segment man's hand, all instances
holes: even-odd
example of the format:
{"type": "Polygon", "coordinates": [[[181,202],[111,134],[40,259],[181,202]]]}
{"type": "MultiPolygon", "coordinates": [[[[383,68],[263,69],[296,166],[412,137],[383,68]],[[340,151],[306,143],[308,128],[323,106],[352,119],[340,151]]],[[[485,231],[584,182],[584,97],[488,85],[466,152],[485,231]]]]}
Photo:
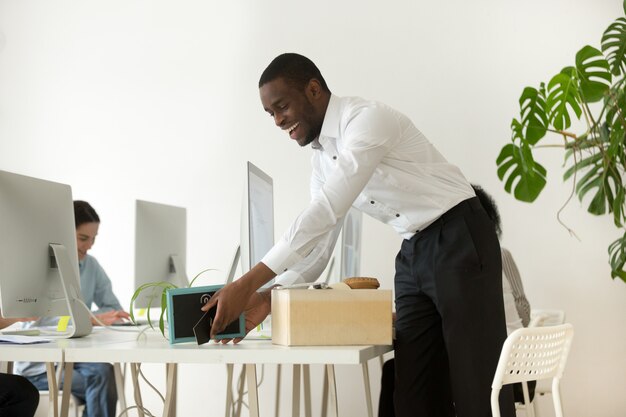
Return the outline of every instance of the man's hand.
{"type": "MultiPolygon", "coordinates": [[[[248,304],[245,309],[245,331],[246,335],[264,321],[271,311],[271,300],[269,291],[265,291],[263,292],[255,292],[250,296],[248,304]]],[[[224,339],[218,340],[224,344],[228,343],[232,340],[236,344],[240,342],[244,338],[236,338],[234,339],[224,339]]]]}
{"type": "MultiPolygon", "coordinates": [[[[107,326],[117,322],[122,322],[125,320],[130,320],[130,316],[127,312],[119,310],[120,311],[113,310],[107,312],[96,315],[97,319],[103,324],[107,326]]],[[[92,324],[97,325],[101,324],[92,318],[92,324]]]]}
{"type": "Polygon", "coordinates": [[[247,273],[239,279],[225,286],[213,295],[209,301],[201,310],[206,311],[216,306],[216,311],[211,330],[210,338],[215,340],[215,336],[226,328],[226,326],[238,318],[244,310],[250,309],[250,314],[257,315],[263,310],[256,311],[254,307],[259,305],[258,300],[250,300],[253,295],[256,294],[256,290],[276,276],[275,273],[262,263],[258,263],[247,273]]]}
{"type": "Polygon", "coordinates": [[[254,290],[250,291],[242,280],[238,280],[225,286],[213,295],[206,305],[201,308],[202,311],[207,311],[216,306],[216,312],[211,329],[210,339],[214,339],[217,334],[225,329],[227,325],[236,320],[247,307],[249,302],[250,297],[254,294],[254,290]]]}

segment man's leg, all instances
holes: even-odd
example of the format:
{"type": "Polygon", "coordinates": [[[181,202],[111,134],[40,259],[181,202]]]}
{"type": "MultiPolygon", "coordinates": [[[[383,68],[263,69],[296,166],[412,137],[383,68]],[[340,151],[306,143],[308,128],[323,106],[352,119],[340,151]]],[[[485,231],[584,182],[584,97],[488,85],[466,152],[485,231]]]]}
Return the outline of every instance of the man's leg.
{"type": "Polygon", "coordinates": [[[85,402],[86,408],[85,407],[84,417],[114,417],[116,408],[117,396],[113,367],[110,363],[77,363],[74,367],[74,375],[79,374],[82,376],[82,386],[76,385],[77,389],[75,393],[75,385],[73,380],[72,387],[72,392],[85,402]]]}
{"type": "MultiPolygon", "coordinates": [[[[480,205],[473,198],[471,202],[467,202],[451,216],[444,216],[438,225],[440,229],[434,249],[435,297],[437,308],[442,318],[443,331],[449,363],[451,384],[457,417],[491,417],[490,397],[491,387],[503,342],[506,338],[502,286],[501,254],[494,226],[480,205]]],[[[502,417],[513,417],[515,414],[511,388],[505,386],[500,397],[502,417]]]]}
{"type": "Polygon", "coordinates": [[[394,384],[395,376],[395,359],[392,358],[384,362],[382,370],[380,394],[378,412],[378,417],[395,417],[393,399],[395,382],[394,384]]]}
{"type": "Polygon", "coordinates": [[[395,362],[396,373],[394,402],[396,416],[401,417],[427,416],[446,417],[454,417],[454,412],[449,377],[448,361],[441,326],[441,320],[433,302],[422,290],[422,281],[420,276],[415,273],[414,263],[416,254],[414,250],[418,237],[404,242],[396,260],[396,273],[395,280],[397,317],[396,321],[395,362]]]}

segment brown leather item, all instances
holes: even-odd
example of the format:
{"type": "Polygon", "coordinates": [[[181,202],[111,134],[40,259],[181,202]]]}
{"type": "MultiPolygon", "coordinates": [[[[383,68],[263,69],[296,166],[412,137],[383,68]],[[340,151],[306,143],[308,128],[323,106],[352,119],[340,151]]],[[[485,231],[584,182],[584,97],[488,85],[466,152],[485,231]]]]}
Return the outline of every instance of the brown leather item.
{"type": "Polygon", "coordinates": [[[375,278],[363,277],[350,277],[352,278],[347,278],[342,281],[352,289],[376,289],[380,287],[379,281],[375,278]]]}

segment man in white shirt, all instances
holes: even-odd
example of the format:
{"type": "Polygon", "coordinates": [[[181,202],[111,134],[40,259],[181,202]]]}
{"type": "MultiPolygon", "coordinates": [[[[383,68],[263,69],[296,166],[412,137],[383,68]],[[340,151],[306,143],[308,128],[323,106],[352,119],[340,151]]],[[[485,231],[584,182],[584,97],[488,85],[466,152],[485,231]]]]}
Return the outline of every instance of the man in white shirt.
{"type": "MultiPolygon", "coordinates": [[[[500,248],[493,226],[469,184],[457,167],[447,162],[406,116],[383,104],[358,98],[341,98],[332,94],[317,67],[307,58],[297,54],[283,54],[274,59],[262,74],[259,84],[262,105],[278,126],[302,147],[310,144],[314,151],[312,157],[311,202],[259,264],[214,296],[202,309],[207,310],[217,304],[217,311],[212,330],[212,337],[245,310],[248,331],[269,314],[269,292],[256,292],[278,274],[277,285],[302,281],[311,282],[317,279],[328,261],[344,216],[352,206],[391,226],[405,239],[396,260],[396,389],[394,400],[397,416],[485,417],[490,415],[490,387],[502,344],[506,337],[502,292],[500,248]]],[[[502,416],[514,416],[511,391],[501,394],[502,416]]]]}

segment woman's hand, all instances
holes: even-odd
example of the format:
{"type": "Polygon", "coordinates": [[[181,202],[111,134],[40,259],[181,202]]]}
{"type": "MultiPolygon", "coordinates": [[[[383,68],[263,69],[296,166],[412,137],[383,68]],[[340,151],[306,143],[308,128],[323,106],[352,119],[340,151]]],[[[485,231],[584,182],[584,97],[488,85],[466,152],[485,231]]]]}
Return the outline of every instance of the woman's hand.
{"type": "MultiPolygon", "coordinates": [[[[96,315],[97,319],[103,324],[107,326],[119,322],[124,322],[124,320],[130,320],[130,316],[127,312],[120,310],[114,310],[96,315]]],[[[91,320],[93,325],[100,325],[97,321],[92,318],[91,320]]]]}

